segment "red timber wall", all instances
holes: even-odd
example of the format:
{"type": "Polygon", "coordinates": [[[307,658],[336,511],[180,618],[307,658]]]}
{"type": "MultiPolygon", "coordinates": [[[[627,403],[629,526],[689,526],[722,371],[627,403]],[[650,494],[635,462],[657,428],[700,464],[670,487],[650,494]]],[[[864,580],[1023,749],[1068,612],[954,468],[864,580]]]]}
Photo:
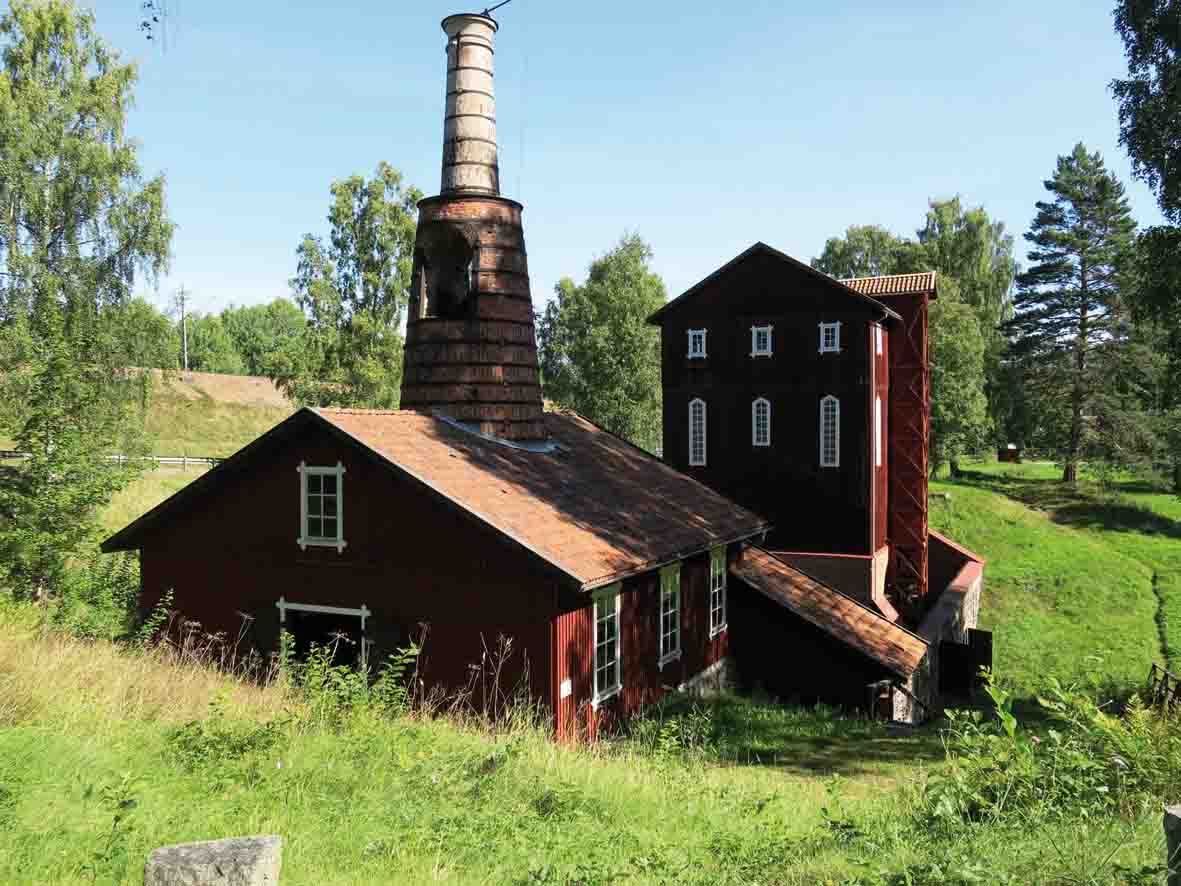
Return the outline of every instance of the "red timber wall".
{"type": "MultiPolygon", "coordinates": [[[[890,335],[885,323],[871,325],[870,338],[873,395],[869,404],[871,428],[875,419],[875,399],[881,399],[881,438],[882,452],[881,465],[875,465],[873,472],[873,513],[871,550],[876,551],[887,543],[889,512],[890,416],[890,373],[889,369],[890,335]],[[878,353],[875,335],[880,336],[882,353],[878,353]]],[[[871,461],[875,457],[871,435],[871,461]]]]}
{"type": "Polygon", "coordinates": [[[419,633],[420,624],[430,624],[421,666],[426,683],[454,688],[466,683],[469,665],[480,661],[485,642],[491,649],[500,633],[513,637],[515,650],[505,680],[513,683],[528,667],[533,697],[548,701],[550,624],[555,605],[554,578],[541,572],[533,558],[469,516],[322,427],[313,424],[260,453],[238,472],[143,540],[141,607],[152,608],[166,589],[174,589],[174,608],[210,632],[220,631],[268,654],[276,649],[279,625],[276,603],[281,595],[290,602],[358,608],[363,604],[374,612],[367,625],[375,663],[419,633]],[[301,461],[311,465],[345,465],[342,503],[346,549],[300,548],[300,477],[296,470],[301,461]]]}
{"type": "MultiPolygon", "coordinates": [[[[594,737],[600,728],[606,728],[658,701],[664,695],[726,657],[729,652],[729,628],[711,638],[709,634],[709,553],[704,553],[681,561],[681,658],[659,669],[659,572],[655,571],[623,581],[620,608],[621,692],[593,711],[593,601],[590,594],[571,594],[561,597],[561,612],[554,624],[554,647],[557,653],[551,691],[557,700],[557,726],[559,737],[594,737]],[[572,693],[564,699],[559,698],[561,683],[569,679],[572,693]]],[[[738,555],[740,545],[731,545],[726,555],[731,560],[738,555]]]]}
{"type": "Polygon", "coordinates": [[[930,388],[930,369],[928,353],[928,294],[913,294],[900,296],[879,296],[878,299],[901,315],[903,321],[895,324],[889,347],[890,386],[889,433],[889,509],[888,532],[892,549],[889,583],[894,588],[895,602],[904,613],[912,614],[921,607],[928,590],[928,501],[930,388]]]}

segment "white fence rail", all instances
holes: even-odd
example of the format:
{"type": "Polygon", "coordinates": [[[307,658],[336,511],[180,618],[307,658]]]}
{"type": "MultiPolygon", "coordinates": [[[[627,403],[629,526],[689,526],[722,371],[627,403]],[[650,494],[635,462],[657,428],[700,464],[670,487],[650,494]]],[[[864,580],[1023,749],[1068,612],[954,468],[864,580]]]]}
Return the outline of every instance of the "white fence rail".
{"type": "MultiPolygon", "coordinates": [[[[131,461],[138,460],[153,462],[160,466],[179,466],[185,469],[191,466],[203,466],[210,467],[218,464],[224,459],[215,457],[177,456],[163,456],[151,455],[140,458],[119,454],[115,454],[104,457],[109,461],[124,463],[131,461]]],[[[0,450],[0,461],[11,460],[22,460],[30,457],[31,453],[16,451],[0,450]]]]}

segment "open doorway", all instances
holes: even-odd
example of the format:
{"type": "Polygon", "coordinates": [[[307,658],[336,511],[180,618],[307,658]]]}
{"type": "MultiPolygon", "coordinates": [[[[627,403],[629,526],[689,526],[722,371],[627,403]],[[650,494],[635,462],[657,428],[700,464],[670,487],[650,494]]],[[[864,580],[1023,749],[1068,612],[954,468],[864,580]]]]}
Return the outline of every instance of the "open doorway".
{"type": "Polygon", "coordinates": [[[367,633],[367,621],[373,614],[364,606],[353,608],[291,603],[282,598],[276,604],[280,614],[280,629],[290,635],[293,645],[292,653],[297,660],[305,660],[313,646],[331,650],[331,665],[344,666],[365,669],[368,663],[369,645],[367,633]]]}

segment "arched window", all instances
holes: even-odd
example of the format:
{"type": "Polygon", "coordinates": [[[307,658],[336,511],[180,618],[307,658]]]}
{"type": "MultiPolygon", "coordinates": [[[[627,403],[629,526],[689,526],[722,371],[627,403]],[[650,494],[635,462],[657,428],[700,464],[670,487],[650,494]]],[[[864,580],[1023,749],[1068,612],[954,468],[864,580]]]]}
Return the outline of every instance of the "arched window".
{"type": "Polygon", "coordinates": [[[771,411],[770,402],[765,398],[758,398],[752,402],[752,446],[769,446],[771,441],[771,411]]]}
{"type": "Polygon", "coordinates": [[[706,462],[706,404],[699,397],[689,402],[689,465],[694,466],[704,466],[706,462]]]}
{"type": "Polygon", "coordinates": [[[819,440],[820,456],[820,466],[825,467],[839,467],[840,431],[840,406],[838,398],[828,394],[820,402],[819,440]]]}

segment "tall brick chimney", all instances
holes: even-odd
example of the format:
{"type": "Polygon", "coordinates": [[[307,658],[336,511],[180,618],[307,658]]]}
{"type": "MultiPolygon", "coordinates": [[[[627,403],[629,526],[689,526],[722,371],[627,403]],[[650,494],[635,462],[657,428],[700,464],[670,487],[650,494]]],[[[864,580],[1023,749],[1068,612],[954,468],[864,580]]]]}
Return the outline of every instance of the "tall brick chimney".
{"type": "Polygon", "coordinates": [[[487,14],[467,13],[445,17],[447,71],[441,194],[420,201],[401,394],[402,407],[445,415],[486,434],[519,442],[544,438],[535,333],[520,204],[500,196],[493,80],[493,41],[499,25],[487,14]]]}

